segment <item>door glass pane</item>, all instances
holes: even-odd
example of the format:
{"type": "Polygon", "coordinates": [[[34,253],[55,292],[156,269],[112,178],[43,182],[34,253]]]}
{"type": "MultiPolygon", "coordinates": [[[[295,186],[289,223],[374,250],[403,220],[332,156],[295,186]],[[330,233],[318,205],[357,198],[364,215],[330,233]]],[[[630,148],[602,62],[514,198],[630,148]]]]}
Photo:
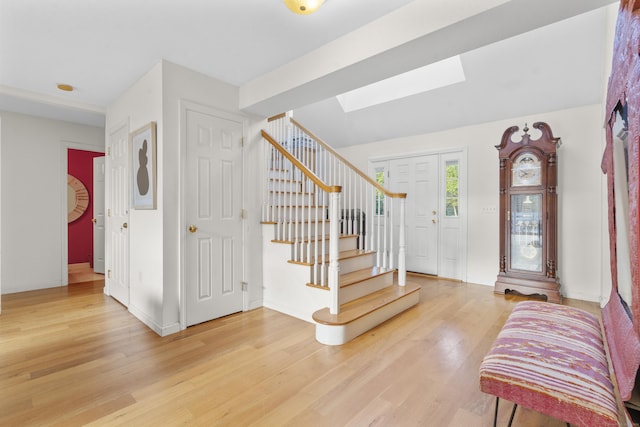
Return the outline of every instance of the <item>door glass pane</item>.
{"type": "MultiPolygon", "coordinates": [[[[377,189],[375,192],[375,198],[376,204],[375,211],[376,215],[384,215],[384,194],[377,189]]],[[[375,168],[375,177],[376,181],[380,186],[384,187],[385,183],[385,177],[384,168],[375,168]]]]}
{"type": "Polygon", "coordinates": [[[458,160],[452,160],[450,161],[446,161],[445,166],[445,171],[446,175],[445,180],[446,184],[445,207],[445,213],[446,217],[458,217],[459,187],[459,169],[458,160]]]}
{"type": "Polygon", "coordinates": [[[511,196],[511,245],[510,249],[511,261],[511,268],[514,269],[536,272],[542,272],[542,219],[541,215],[542,207],[542,194],[520,194],[511,196]]]}

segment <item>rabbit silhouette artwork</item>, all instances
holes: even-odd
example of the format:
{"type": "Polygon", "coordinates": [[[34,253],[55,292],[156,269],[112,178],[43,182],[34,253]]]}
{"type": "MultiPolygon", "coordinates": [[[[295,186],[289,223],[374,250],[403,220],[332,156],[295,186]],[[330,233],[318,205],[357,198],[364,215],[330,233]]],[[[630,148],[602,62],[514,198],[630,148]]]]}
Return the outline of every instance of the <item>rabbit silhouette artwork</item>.
{"type": "Polygon", "coordinates": [[[137,173],[137,181],[136,179],[139,194],[144,196],[148,193],[150,181],[149,177],[149,173],[147,168],[148,158],[147,152],[148,146],[146,138],[138,152],[139,162],[139,167],[137,173]]]}

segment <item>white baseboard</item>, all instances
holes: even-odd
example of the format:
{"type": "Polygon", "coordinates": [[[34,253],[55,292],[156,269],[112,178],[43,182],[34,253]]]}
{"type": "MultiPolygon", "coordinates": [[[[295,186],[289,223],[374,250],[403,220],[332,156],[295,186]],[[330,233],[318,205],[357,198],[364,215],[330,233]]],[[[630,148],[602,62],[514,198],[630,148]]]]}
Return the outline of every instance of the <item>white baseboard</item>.
{"type": "Polygon", "coordinates": [[[163,330],[162,326],[155,322],[153,318],[145,313],[140,309],[136,307],[132,304],[129,304],[128,311],[157,334],[161,336],[165,336],[162,334],[163,330]]]}

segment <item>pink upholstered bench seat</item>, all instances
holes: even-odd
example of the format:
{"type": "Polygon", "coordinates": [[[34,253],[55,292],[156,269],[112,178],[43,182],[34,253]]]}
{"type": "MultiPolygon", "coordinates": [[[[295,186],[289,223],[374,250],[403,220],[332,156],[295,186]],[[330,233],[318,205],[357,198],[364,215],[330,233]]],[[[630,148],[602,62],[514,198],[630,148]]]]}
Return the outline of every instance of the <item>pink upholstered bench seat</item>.
{"type": "Polygon", "coordinates": [[[585,311],[571,307],[535,301],[526,301],[516,305],[480,367],[480,387],[482,391],[569,423],[581,426],[618,426],[618,411],[602,336],[600,324],[597,317],[585,311]]]}

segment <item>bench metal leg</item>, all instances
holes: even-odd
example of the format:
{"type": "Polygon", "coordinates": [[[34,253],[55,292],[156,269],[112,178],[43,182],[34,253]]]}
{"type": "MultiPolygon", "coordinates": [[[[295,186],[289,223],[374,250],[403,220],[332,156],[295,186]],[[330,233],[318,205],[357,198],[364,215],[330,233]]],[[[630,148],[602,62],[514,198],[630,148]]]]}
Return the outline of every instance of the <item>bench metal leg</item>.
{"type": "Polygon", "coordinates": [[[511,427],[517,407],[517,404],[514,404],[509,421],[508,426],[509,427],[511,427]]]}
{"type": "MultiPolygon", "coordinates": [[[[497,427],[497,420],[499,404],[499,397],[496,396],[496,402],[494,414],[494,418],[493,427],[497,427]]],[[[508,427],[511,427],[517,407],[517,404],[514,404],[510,417],[508,425],[508,427]]]]}

